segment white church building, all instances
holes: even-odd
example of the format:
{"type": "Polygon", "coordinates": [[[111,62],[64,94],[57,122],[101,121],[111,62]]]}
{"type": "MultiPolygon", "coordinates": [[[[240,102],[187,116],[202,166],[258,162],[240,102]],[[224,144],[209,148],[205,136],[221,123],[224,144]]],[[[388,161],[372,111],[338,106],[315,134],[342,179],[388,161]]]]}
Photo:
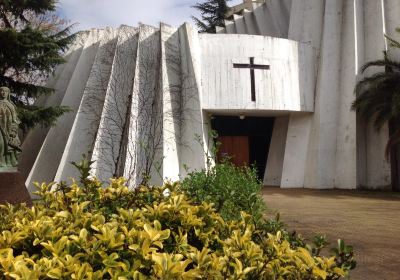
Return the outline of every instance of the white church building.
{"type": "Polygon", "coordinates": [[[399,26],[400,0],[267,0],[266,3],[252,3],[249,9],[238,9],[216,34],[200,34],[188,23],[176,28],[163,24],[158,27],[147,26],[94,29],[81,33],[66,55],[67,63],[60,66],[47,85],[55,89],[54,94],[37,101],[42,106],[62,105],[70,107],[72,111],[63,115],[55,127],[34,129],[26,136],[20,161],[20,170],[25,177],[28,190],[33,191],[33,182],[46,182],[68,180],[78,174],[70,162],[80,160],[82,154],[90,154],[93,164],[93,174],[103,181],[114,176],[125,176],[132,187],[142,182],[144,174],[150,175],[152,183],[160,183],[164,180],[177,180],[193,170],[206,168],[207,156],[214,144],[210,131],[216,130],[221,143],[219,155],[229,154],[237,164],[256,164],[264,185],[284,188],[349,189],[363,188],[378,189],[389,188],[392,180],[391,165],[385,160],[384,152],[389,133],[387,127],[378,131],[361,120],[351,108],[356,82],[363,78],[360,69],[365,62],[382,58],[382,51],[387,49],[391,57],[399,57],[386,42],[384,34],[397,38],[394,29],[399,26]]]}

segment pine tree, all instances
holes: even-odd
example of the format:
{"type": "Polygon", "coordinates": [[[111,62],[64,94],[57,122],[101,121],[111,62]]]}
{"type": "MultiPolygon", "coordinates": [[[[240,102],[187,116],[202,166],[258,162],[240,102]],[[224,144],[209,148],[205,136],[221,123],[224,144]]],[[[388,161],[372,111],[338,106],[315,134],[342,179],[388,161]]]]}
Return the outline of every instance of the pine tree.
{"type": "Polygon", "coordinates": [[[224,26],[225,15],[229,9],[227,2],[231,0],[209,0],[203,3],[198,3],[192,7],[201,12],[201,19],[196,17],[192,16],[192,18],[199,29],[200,32],[216,33],[216,26],[224,26]]]}
{"type": "Polygon", "coordinates": [[[34,101],[43,94],[51,94],[53,89],[45,87],[43,83],[59,64],[64,63],[63,53],[75,37],[71,32],[72,26],[67,24],[55,16],[56,0],[0,0],[0,85],[10,87],[12,94],[12,100],[17,106],[22,129],[31,128],[38,124],[45,126],[53,125],[58,117],[69,110],[64,106],[48,107],[33,106],[34,101]]]}

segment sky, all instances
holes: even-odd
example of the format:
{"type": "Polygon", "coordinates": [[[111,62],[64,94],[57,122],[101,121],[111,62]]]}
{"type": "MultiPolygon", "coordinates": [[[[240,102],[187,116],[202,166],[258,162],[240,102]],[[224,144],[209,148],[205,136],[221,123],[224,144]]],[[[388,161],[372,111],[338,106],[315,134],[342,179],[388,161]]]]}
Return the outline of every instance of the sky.
{"type": "MultiPolygon", "coordinates": [[[[116,27],[122,24],[137,26],[139,22],[157,26],[161,21],[176,27],[187,21],[191,22],[191,15],[199,16],[198,12],[191,7],[197,2],[202,2],[205,0],[59,0],[58,7],[58,14],[72,23],[78,23],[76,30],[83,30],[93,28],[102,28],[107,26],[116,27]]],[[[241,0],[231,0],[229,5],[234,5],[243,1],[241,0]]]]}

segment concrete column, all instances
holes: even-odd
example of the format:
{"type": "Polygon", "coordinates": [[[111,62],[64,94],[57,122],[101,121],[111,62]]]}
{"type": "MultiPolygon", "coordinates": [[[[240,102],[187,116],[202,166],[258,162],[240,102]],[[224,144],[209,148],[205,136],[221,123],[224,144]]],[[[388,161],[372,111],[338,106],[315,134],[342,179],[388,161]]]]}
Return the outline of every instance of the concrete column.
{"type": "Polygon", "coordinates": [[[259,35],[269,36],[273,36],[277,33],[276,30],[275,26],[272,24],[270,15],[266,14],[266,9],[265,4],[254,4],[253,8],[253,12],[254,16],[258,29],[260,33],[259,35]]]}
{"type": "Polygon", "coordinates": [[[244,11],[244,16],[245,24],[247,28],[248,32],[248,34],[257,35],[261,34],[260,33],[260,30],[259,32],[255,19],[255,18],[253,13],[247,10],[244,11]]]}
{"type": "Polygon", "coordinates": [[[235,24],[235,28],[237,32],[237,34],[248,34],[248,32],[245,23],[244,18],[243,16],[234,14],[233,16],[235,24]]]}
{"type": "Polygon", "coordinates": [[[161,92],[163,99],[163,179],[173,181],[179,180],[180,144],[180,127],[182,122],[182,118],[181,114],[182,108],[181,100],[182,88],[181,80],[182,76],[181,67],[181,57],[179,35],[178,30],[162,23],[160,28],[161,36],[161,92]]]}
{"type": "Polygon", "coordinates": [[[117,33],[116,29],[107,28],[104,31],[96,57],[84,91],[82,99],[73,125],[67,142],[55,177],[55,181],[65,181],[70,178],[77,178],[79,174],[75,167],[71,165],[71,162],[78,162],[81,158],[83,153],[87,155],[92,152],[100,120],[110,76],[112,64],[115,52],[117,33]]]}
{"type": "MultiPolygon", "coordinates": [[[[365,62],[365,47],[364,24],[364,0],[354,0],[354,16],[356,37],[355,44],[355,59],[356,81],[358,82],[362,77],[361,69],[365,62]]],[[[356,117],[356,142],[357,164],[356,166],[357,170],[357,187],[366,186],[367,175],[366,162],[366,127],[364,121],[357,116],[356,117]]]]}
{"type": "MultiPolygon", "coordinates": [[[[288,131],[287,135],[281,186],[285,188],[295,187],[299,188],[304,187],[304,183],[306,166],[311,163],[307,161],[307,157],[309,150],[309,143],[311,130],[314,114],[292,114],[289,118],[288,131]]],[[[288,35],[289,39],[305,42],[309,42],[315,51],[317,59],[315,68],[318,69],[319,55],[321,46],[322,30],[324,14],[324,2],[319,0],[301,0],[301,1],[292,1],[289,31],[288,35]]],[[[317,85],[314,82],[314,87],[317,85]]]]}
{"type": "MultiPolygon", "coordinates": [[[[400,1],[396,0],[386,0],[382,3],[384,4],[386,31],[386,34],[392,38],[398,41],[400,41],[400,33],[395,31],[397,29],[395,28],[400,28],[400,22],[399,18],[400,12],[400,1]]],[[[391,47],[389,43],[388,49],[389,57],[398,61],[400,61],[400,49],[391,47]]]]}
{"type": "Polygon", "coordinates": [[[189,171],[200,170],[206,167],[206,154],[209,150],[208,145],[209,141],[208,136],[209,126],[206,113],[202,111],[201,106],[202,102],[201,98],[202,94],[201,89],[201,69],[199,35],[188,23],[179,28],[179,34],[181,50],[181,70],[183,74],[182,87],[182,108],[184,108],[182,112],[181,137],[180,161],[180,174],[183,178],[189,171]],[[190,169],[187,171],[186,167],[190,169]]]}
{"type": "Polygon", "coordinates": [[[286,141],[287,135],[288,130],[289,116],[282,116],[275,119],[273,131],[272,136],[267,162],[263,184],[266,186],[281,186],[282,173],[283,169],[283,163],[285,152],[286,141]]]}
{"type": "Polygon", "coordinates": [[[337,133],[339,102],[340,89],[341,43],[343,1],[339,0],[331,0],[326,2],[325,6],[322,43],[319,73],[317,82],[315,110],[311,135],[306,173],[305,187],[314,188],[333,188],[335,183],[336,152],[337,142],[337,133]]]}
{"type": "MultiPolygon", "coordinates": [[[[388,140],[389,134],[388,126],[386,124],[381,130],[377,131],[371,124],[368,124],[366,130],[366,172],[367,178],[365,187],[372,188],[382,188],[391,184],[391,178],[390,165],[386,160],[384,156],[385,147],[388,140]]],[[[365,62],[384,58],[383,57],[382,51],[386,49],[386,42],[384,37],[384,33],[386,29],[385,12],[385,4],[383,0],[378,1],[374,0],[364,0],[364,23],[365,45],[365,62]]],[[[364,73],[367,77],[375,72],[384,69],[372,69],[372,68],[364,73]]]]}
{"type": "Polygon", "coordinates": [[[92,160],[96,162],[93,165],[92,174],[101,180],[106,181],[110,178],[116,175],[121,175],[120,167],[123,168],[124,140],[123,135],[126,135],[126,126],[127,113],[131,98],[136,63],[138,39],[138,28],[123,26],[119,28],[118,40],[114,57],[112,68],[100,121],[99,128],[96,137],[92,156],[92,160]]]}
{"type": "Polygon", "coordinates": [[[357,1],[344,1],[343,12],[342,39],[341,50],[341,65],[340,80],[339,109],[337,131],[336,164],[335,187],[343,189],[355,189],[357,185],[357,136],[356,113],[351,110],[351,105],[355,97],[354,90],[357,80],[358,62],[361,58],[358,57],[359,48],[357,46],[363,42],[359,40],[358,36],[357,5],[357,1]]]}
{"type": "Polygon", "coordinates": [[[129,187],[135,187],[143,181],[143,174],[151,175],[151,184],[158,184],[162,183],[162,164],[163,156],[162,152],[163,146],[162,128],[163,124],[162,109],[162,100],[159,87],[160,85],[159,75],[160,69],[160,34],[158,29],[150,26],[142,25],[140,27],[137,52],[137,57],[135,73],[133,84],[132,100],[129,117],[129,121],[127,151],[125,160],[124,177],[128,179],[128,183],[129,187]]]}
{"type": "Polygon", "coordinates": [[[290,17],[290,11],[286,5],[289,5],[288,1],[277,0],[273,0],[268,2],[265,6],[269,11],[269,13],[274,24],[277,30],[277,34],[274,36],[282,38],[287,38],[288,34],[290,17]]]}
{"type": "Polygon", "coordinates": [[[223,21],[225,22],[225,27],[227,35],[228,34],[236,34],[235,24],[234,21],[227,20],[223,21]]]}
{"type": "Polygon", "coordinates": [[[289,119],[288,129],[286,141],[286,146],[282,173],[281,188],[300,188],[304,187],[305,173],[307,156],[311,127],[310,122],[311,114],[292,114],[289,119]]]}

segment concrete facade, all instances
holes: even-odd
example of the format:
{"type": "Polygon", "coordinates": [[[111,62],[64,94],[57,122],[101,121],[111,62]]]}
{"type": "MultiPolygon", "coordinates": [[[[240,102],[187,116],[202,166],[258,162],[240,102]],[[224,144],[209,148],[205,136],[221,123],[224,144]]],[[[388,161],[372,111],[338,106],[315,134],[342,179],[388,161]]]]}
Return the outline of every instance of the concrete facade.
{"type": "MultiPolygon", "coordinates": [[[[369,124],[357,119],[356,113],[350,110],[354,95],[355,84],[363,77],[360,71],[361,66],[369,61],[382,58],[382,51],[387,50],[392,58],[399,58],[399,52],[390,49],[384,36],[385,33],[399,40],[399,35],[394,32],[399,23],[397,16],[400,8],[400,3],[395,0],[352,0],[348,1],[334,0],[312,0],[278,1],[271,0],[262,5],[254,4],[249,22],[256,22],[256,28],[253,23],[248,25],[252,34],[267,35],[310,43],[315,53],[315,108],[314,113],[301,115],[291,112],[288,126],[282,180],[277,185],[286,188],[300,187],[315,188],[340,188],[349,189],[361,188],[378,189],[387,188],[391,183],[390,164],[384,159],[384,151],[389,132],[387,126],[378,132],[369,124]],[[291,16],[286,16],[288,11],[291,16]]],[[[218,33],[239,33],[220,28],[218,33]]],[[[272,182],[276,175],[272,173],[267,182],[272,182]]],[[[366,72],[367,76],[373,72],[366,72]]]]}
{"type": "Polygon", "coordinates": [[[267,161],[264,184],[286,188],[384,188],[391,184],[390,166],[384,158],[384,150],[388,135],[388,127],[377,132],[368,124],[363,123],[350,108],[354,95],[354,86],[362,77],[359,68],[368,61],[381,58],[383,50],[388,49],[392,57],[399,57],[399,52],[392,51],[386,42],[384,32],[396,38],[394,31],[400,6],[397,0],[270,0],[265,3],[251,3],[251,9],[243,9],[226,21],[226,28],[218,28],[218,34],[199,34],[189,23],[177,28],[162,24],[157,28],[145,25],[137,27],[122,26],[117,29],[92,30],[81,33],[67,55],[68,62],[59,68],[49,83],[57,92],[38,103],[68,105],[73,111],[60,118],[56,126],[49,129],[36,128],[26,136],[20,167],[28,188],[32,192],[34,182],[67,180],[77,175],[69,163],[80,159],[82,153],[89,154],[94,162],[92,174],[104,181],[113,176],[125,176],[131,188],[147,179],[142,174],[149,174],[153,183],[157,184],[165,180],[177,180],[192,170],[206,168],[207,154],[212,144],[209,138],[211,115],[276,117],[267,161]],[[249,69],[237,66],[251,63],[265,68],[254,70],[254,85],[249,69]]]}

